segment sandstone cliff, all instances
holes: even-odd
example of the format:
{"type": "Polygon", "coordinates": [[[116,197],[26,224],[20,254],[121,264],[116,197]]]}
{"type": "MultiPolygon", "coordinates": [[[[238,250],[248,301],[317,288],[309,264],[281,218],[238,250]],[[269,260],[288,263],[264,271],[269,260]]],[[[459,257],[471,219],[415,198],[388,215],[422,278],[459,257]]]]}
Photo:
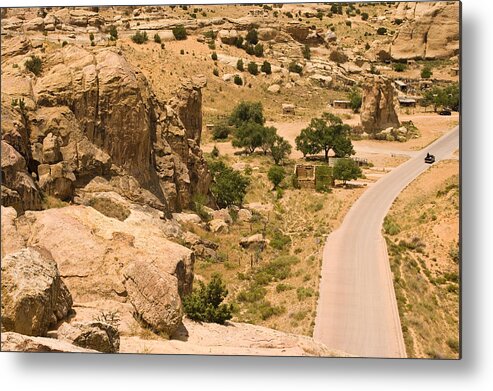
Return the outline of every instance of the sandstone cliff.
{"type": "Polygon", "coordinates": [[[188,207],[194,193],[207,194],[210,180],[208,169],[199,147],[202,122],[201,89],[205,84],[205,78],[196,78],[185,83],[171,102],[158,102],[145,77],[115,49],[108,48],[89,50],[73,45],[47,52],[33,47],[30,41],[22,37],[2,39],[8,40],[8,50],[2,55],[2,149],[11,157],[2,161],[2,199],[3,205],[13,205],[19,213],[29,209],[39,209],[41,195],[50,195],[66,201],[72,201],[77,190],[83,188],[97,178],[97,183],[111,189],[136,202],[150,205],[168,213],[188,207]],[[34,54],[41,59],[42,67],[37,77],[23,66],[34,54]]]}
{"type": "Polygon", "coordinates": [[[459,10],[460,4],[458,1],[450,2],[415,3],[401,2],[396,11],[396,18],[404,19],[404,22],[398,31],[391,45],[391,55],[394,60],[421,59],[439,59],[451,57],[459,53],[459,10]]]}

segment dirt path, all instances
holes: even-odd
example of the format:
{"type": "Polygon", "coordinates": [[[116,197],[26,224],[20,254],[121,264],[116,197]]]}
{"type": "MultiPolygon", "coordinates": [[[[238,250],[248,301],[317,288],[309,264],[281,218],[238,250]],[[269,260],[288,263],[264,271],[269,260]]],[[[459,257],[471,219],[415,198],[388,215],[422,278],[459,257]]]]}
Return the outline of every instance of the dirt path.
{"type": "Polygon", "coordinates": [[[340,228],[328,237],[324,250],[319,299],[314,334],[314,338],[324,343],[331,348],[366,357],[405,357],[406,354],[395,296],[386,245],[381,233],[382,222],[394,200],[408,184],[429,167],[423,162],[427,150],[433,153],[438,161],[450,157],[459,146],[459,127],[451,131],[411,159],[380,179],[360,197],[350,210],[340,228]]]}

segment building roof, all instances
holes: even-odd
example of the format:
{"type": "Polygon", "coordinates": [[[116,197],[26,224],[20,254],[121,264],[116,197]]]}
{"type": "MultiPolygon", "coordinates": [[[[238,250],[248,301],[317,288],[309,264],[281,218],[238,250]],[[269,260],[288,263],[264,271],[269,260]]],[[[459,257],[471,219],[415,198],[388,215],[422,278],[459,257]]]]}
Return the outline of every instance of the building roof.
{"type": "Polygon", "coordinates": [[[398,86],[403,87],[407,86],[408,85],[404,82],[400,80],[396,80],[395,82],[398,86]]]}

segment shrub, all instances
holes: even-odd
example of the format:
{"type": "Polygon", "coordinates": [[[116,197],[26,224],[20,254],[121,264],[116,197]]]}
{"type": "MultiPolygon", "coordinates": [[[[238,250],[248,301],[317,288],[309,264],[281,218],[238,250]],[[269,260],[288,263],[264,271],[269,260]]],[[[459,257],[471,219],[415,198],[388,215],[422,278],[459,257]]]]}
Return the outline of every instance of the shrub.
{"type": "Polygon", "coordinates": [[[42,62],[41,60],[38,56],[34,55],[32,57],[25,62],[25,68],[29,71],[33,73],[34,75],[39,76],[42,70],[42,62]]]}
{"type": "Polygon", "coordinates": [[[186,40],[187,38],[187,32],[184,26],[182,25],[178,25],[172,29],[173,34],[176,40],[186,40]]]}
{"type": "Polygon", "coordinates": [[[131,39],[134,43],[138,44],[142,44],[148,41],[148,37],[146,32],[145,31],[141,33],[142,32],[138,31],[133,35],[132,34],[131,39]]]}
{"type": "Polygon", "coordinates": [[[421,78],[427,79],[431,77],[433,74],[433,73],[430,66],[425,66],[421,71],[421,78]]]}
{"type": "Polygon", "coordinates": [[[184,49],[181,49],[180,52],[181,55],[184,55],[185,53],[184,49]]]}
{"type": "Polygon", "coordinates": [[[211,57],[213,61],[217,61],[218,59],[217,53],[215,52],[213,52],[211,56],[211,57]]]}
{"type": "Polygon", "coordinates": [[[247,43],[244,47],[245,50],[247,54],[251,55],[255,55],[253,54],[255,53],[254,46],[247,43]]]}
{"type": "Polygon", "coordinates": [[[243,61],[242,59],[238,59],[236,67],[239,71],[243,72],[244,70],[244,66],[243,61]]]}
{"type": "Polygon", "coordinates": [[[160,44],[161,44],[161,38],[159,34],[157,32],[154,36],[154,42],[160,44]]]}
{"type": "Polygon", "coordinates": [[[358,113],[361,107],[362,103],[362,96],[357,89],[352,89],[350,93],[349,92],[349,97],[351,108],[352,109],[354,113],[358,113]]]}
{"type": "Polygon", "coordinates": [[[308,297],[310,297],[314,296],[315,293],[313,289],[309,287],[307,288],[303,287],[299,287],[296,292],[297,293],[297,297],[299,301],[303,301],[304,300],[308,297]]]}
{"type": "Polygon", "coordinates": [[[394,21],[396,25],[401,25],[403,22],[403,20],[398,18],[397,17],[394,21]]]}
{"type": "Polygon", "coordinates": [[[302,50],[303,57],[308,60],[310,60],[311,56],[310,46],[305,44],[302,50]]]}
{"type": "MultiPolygon", "coordinates": [[[[207,196],[203,194],[197,193],[192,197],[192,201],[193,209],[202,220],[203,221],[210,221],[212,217],[211,216],[206,210],[205,207],[208,201],[208,197],[207,196]]],[[[214,149],[211,153],[212,156],[214,153],[214,149]]],[[[219,154],[218,150],[217,153],[219,154]]]]}
{"type": "Polygon", "coordinates": [[[276,292],[279,293],[290,290],[294,289],[295,288],[291,285],[282,283],[279,283],[276,287],[276,292]]]}
{"type": "Polygon", "coordinates": [[[250,62],[248,65],[248,72],[253,75],[258,75],[258,73],[259,73],[257,64],[254,62],[250,62]]]}
{"type": "Polygon", "coordinates": [[[284,169],[280,166],[276,165],[272,165],[268,172],[268,178],[272,183],[274,187],[274,189],[276,189],[284,179],[286,174],[285,173],[284,169]]]}
{"type": "Polygon", "coordinates": [[[239,86],[243,85],[243,80],[240,75],[235,75],[234,78],[234,84],[239,85],[239,86]]]}
{"type": "Polygon", "coordinates": [[[62,44],[62,48],[66,46],[68,43],[67,41],[63,41],[62,44]]]}
{"type": "Polygon", "coordinates": [[[249,31],[246,36],[246,42],[247,40],[250,44],[255,45],[258,43],[258,33],[256,29],[253,29],[249,31]]]}
{"type": "Polygon", "coordinates": [[[189,295],[184,298],[183,303],[184,311],[190,319],[197,321],[223,324],[228,320],[232,318],[232,306],[227,304],[222,303],[228,293],[228,291],[219,274],[214,274],[210,282],[206,285],[201,281],[199,281],[199,288],[195,290],[189,295]]]}
{"type": "Polygon", "coordinates": [[[384,219],[383,228],[385,233],[392,236],[399,234],[401,230],[400,226],[391,218],[391,217],[387,216],[384,219]]]}
{"type": "Polygon", "coordinates": [[[267,61],[264,61],[261,67],[261,71],[267,74],[271,74],[272,72],[271,68],[271,64],[267,61]]]}
{"type": "Polygon", "coordinates": [[[352,22],[349,20],[346,21],[346,26],[351,27],[352,26],[352,22]]]}
{"type": "Polygon", "coordinates": [[[280,231],[279,230],[275,230],[272,235],[272,238],[269,245],[275,249],[280,250],[284,249],[287,245],[291,243],[291,239],[289,236],[285,235],[280,231]]]}
{"type": "Polygon", "coordinates": [[[333,181],[332,176],[332,168],[324,165],[325,166],[317,166],[315,172],[315,179],[316,191],[321,192],[325,192],[329,191],[333,181]]]}
{"type": "Polygon", "coordinates": [[[299,64],[293,61],[293,62],[290,63],[288,67],[289,72],[301,74],[303,70],[303,67],[299,64]]]}
{"type": "Polygon", "coordinates": [[[109,28],[109,30],[110,40],[114,41],[118,39],[118,32],[116,26],[112,25],[109,28]]]}
{"type": "Polygon", "coordinates": [[[365,45],[365,50],[369,50],[370,48],[371,47],[369,43],[367,42],[365,45]]]}
{"type": "Polygon", "coordinates": [[[380,35],[385,35],[387,33],[387,29],[385,27],[381,27],[377,29],[377,34],[380,35]]]}
{"type": "Polygon", "coordinates": [[[213,75],[217,77],[218,75],[219,77],[219,70],[216,68],[214,68],[213,71],[213,75]]]}
{"type": "Polygon", "coordinates": [[[262,44],[261,43],[257,43],[254,47],[254,55],[257,57],[263,57],[264,53],[264,48],[262,44]]]}
{"type": "Polygon", "coordinates": [[[89,35],[89,37],[90,41],[94,41],[95,37],[93,33],[91,32],[89,35]]]}
{"type": "Polygon", "coordinates": [[[393,67],[396,72],[404,72],[407,68],[406,64],[402,63],[395,63],[393,67]]]}
{"type": "Polygon", "coordinates": [[[338,50],[333,50],[329,56],[329,58],[330,60],[335,62],[339,64],[344,63],[348,61],[348,57],[343,52],[338,50]]]}
{"type": "Polygon", "coordinates": [[[227,138],[231,132],[231,128],[223,121],[221,121],[215,124],[212,132],[212,136],[214,140],[218,140],[227,139],[227,138]]]}

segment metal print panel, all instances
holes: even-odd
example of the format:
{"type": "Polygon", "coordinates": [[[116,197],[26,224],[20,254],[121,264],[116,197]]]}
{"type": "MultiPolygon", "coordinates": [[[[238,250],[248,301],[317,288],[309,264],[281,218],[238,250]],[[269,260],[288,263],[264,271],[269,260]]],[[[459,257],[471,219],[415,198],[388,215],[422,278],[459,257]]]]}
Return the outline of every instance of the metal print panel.
{"type": "Polygon", "coordinates": [[[1,267],[1,351],[50,352],[297,356],[460,359],[460,129],[460,2],[309,3],[1,8],[1,201],[2,262],[1,267]]]}

